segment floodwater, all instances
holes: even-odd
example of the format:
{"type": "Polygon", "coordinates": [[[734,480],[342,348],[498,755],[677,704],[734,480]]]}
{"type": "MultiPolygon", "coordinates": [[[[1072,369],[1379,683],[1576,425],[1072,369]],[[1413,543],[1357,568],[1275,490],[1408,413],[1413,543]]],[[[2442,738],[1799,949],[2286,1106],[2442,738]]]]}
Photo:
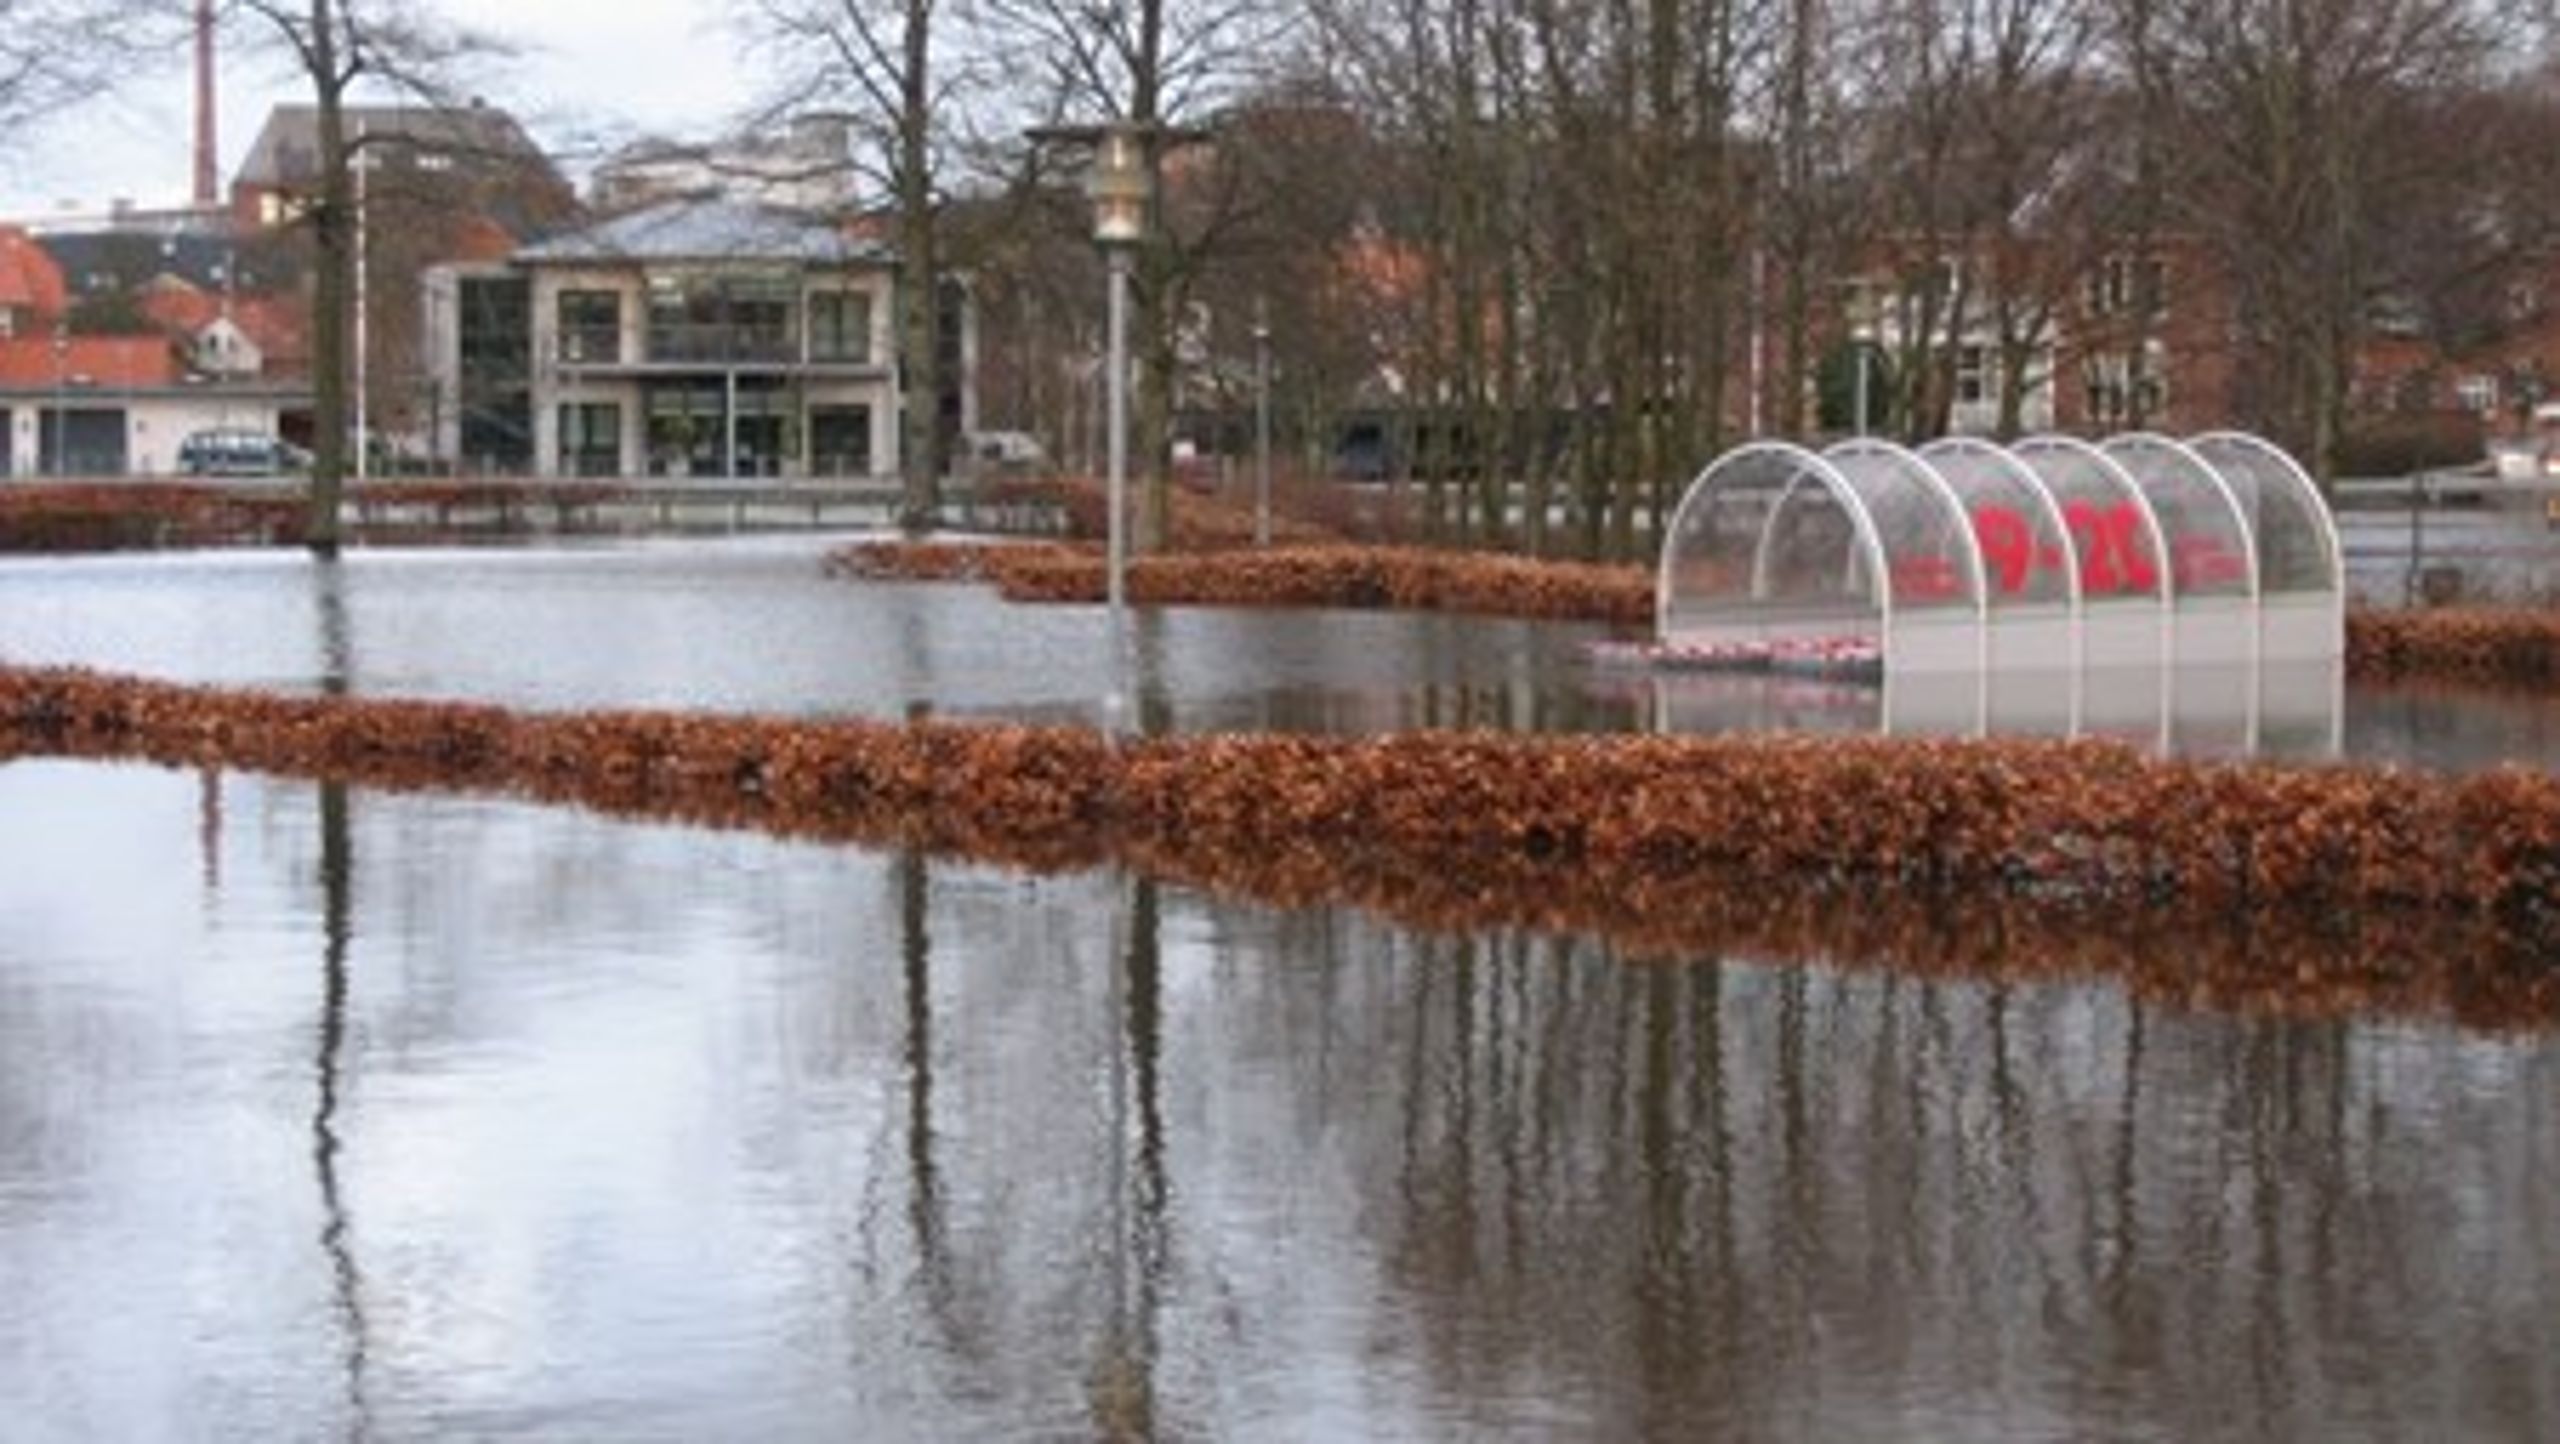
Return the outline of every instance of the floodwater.
{"type": "MultiPolygon", "coordinates": [[[[33,759],[0,770],[0,1433],[12,1439],[985,1439],[2552,1438],[2560,1412],[2560,1042],[2410,1022],[2295,1022],[2163,1010],[2101,983],[2004,987],[1749,956],[1635,964],[1578,938],[1418,935],[1348,910],[1284,912],[1108,873],[1047,877],[467,796],[383,794],[295,780],[33,759]]],[[[1102,648],[1094,609],[1006,609],[976,590],[821,582],[806,541],[536,553],[354,555],[332,585],[292,557],[157,557],[0,564],[0,655],[202,680],[563,705],[702,705],[789,712],[1092,717],[1102,648]]],[[[1196,612],[1141,618],[1152,726],[1633,725],[1577,663],[1582,629],[1372,616],[1196,612]]],[[[2348,745],[2477,758],[2544,725],[2452,694],[2349,698],[2348,745]]]]}

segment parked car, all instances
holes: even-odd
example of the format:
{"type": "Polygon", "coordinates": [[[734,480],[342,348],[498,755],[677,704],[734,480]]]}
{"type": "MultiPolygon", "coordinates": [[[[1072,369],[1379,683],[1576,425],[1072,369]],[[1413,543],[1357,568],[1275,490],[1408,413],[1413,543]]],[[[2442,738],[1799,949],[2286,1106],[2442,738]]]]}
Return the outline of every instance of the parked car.
{"type": "Polygon", "coordinates": [[[969,433],[964,442],[968,456],[977,469],[994,474],[1019,474],[1039,472],[1046,469],[1048,457],[1039,440],[1031,434],[1019,431],[998,430],[969,433]]]}
{"type": "Polygon", "coordinates": [[[2499,484],[2507,488],[2560,486],[2560,403],[2543,403],[2533,408],[2526,430],[2522,434],[2501,438],[2491,444],[2492,473],[2499,484]]]}
{"type": "Polygon", "coordinates": [[[176,454],[179,471],[198,476],[262,476],[288,474],[307,470],[311,463],[311,453],[277,437],[253,430],[218,428],[193,432],[182,440],[176,454]]]}

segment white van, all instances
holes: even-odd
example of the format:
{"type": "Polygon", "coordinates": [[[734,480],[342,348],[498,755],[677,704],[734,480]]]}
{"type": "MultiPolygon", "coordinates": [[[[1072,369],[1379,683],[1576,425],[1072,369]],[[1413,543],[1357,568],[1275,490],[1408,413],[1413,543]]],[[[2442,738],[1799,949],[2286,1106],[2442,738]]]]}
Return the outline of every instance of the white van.
{"type": "Polygon", "coordinates": [[[288,474],[307,470],[312,459],[307,451],[266,433],[239,429],[211,429],[192,433],[182,440],[177,451],[177,468],[184,474],[198,476],[266,476],[288,474]]]}
{"type": "Polygon", "coordinates": [[[2497,481],[2504,487],[2539,487],[2560,485],[2560,403],[2546,402],[2533,407],[2527,431],[2519,436],[2501,438],[2491,444],[2492,468],[2497,481]]]}
{"type": "Polygon", "coordinates": [[[1029,471],[1043,469],[1047,460],[1045,450],[1037,438],[1025,432],[997,430],[971,433],[966,442],[970,460],[980,468],[993,471],[1029,471]]]}

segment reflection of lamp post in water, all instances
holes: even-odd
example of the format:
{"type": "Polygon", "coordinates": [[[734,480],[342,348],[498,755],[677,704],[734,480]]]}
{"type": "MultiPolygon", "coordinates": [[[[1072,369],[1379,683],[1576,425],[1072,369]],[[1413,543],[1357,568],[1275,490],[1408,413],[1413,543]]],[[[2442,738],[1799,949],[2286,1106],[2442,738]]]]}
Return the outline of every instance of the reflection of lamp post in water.
{"type": "Polygon", "coordinates": [[[1088,1382],[1097,1435],[1110,1439],[1155,1438],[1157,1315],[1166,1234],[1164,1133],[1159,1078],[1162,1026],[1160,926],[1156,884],[1125,872],[1112,882],[1108,1008],[1113,1029],[1109,1083],[1110,1307],[1104,1346],[1088,1382]],[[1129,1164],[1135,1108],[1135,1178],[1129,1164]]]}

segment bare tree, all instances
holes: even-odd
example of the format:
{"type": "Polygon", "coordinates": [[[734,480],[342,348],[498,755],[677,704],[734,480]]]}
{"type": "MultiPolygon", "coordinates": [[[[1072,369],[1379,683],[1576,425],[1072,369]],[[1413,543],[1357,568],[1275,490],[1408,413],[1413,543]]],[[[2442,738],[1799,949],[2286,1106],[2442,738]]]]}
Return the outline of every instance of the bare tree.
{"type": "Polygon", "coordinates": [[[1105,115],[1146,129],[1152,138],[1145,154],[1159,213],[1135,264],[1132,328],[1141,352],[1133,457],[1142,470],[1143,487],[1134,540],[1141,550],[1161,548],[1168,530],[1168,457],[1183,325],[1202,263],[1232,232],[1245,191],[1212,170],[1210,190],[1195,189],[1180,209],[1168,208],[1167,165],[1174,131],[1211,120],[1261,66],[1280,54],[1297,19],[1293,7],[1260,0],[982,0],[982,32],[988,49],[1011,76],[1037,87],[1036,105],[1042,121],[1105,115]]]}
{"type": "Polygon", "coordinates": [[[2046,384],[2045,357],[2059,309],[2087,265],[2080,214],[2096,98],[2086,59],[2096,20],[2088,0],[1879,0],[1870,9],[1863,38],[1874,108],[1867,161],[1875,174],[1889,250],[1901,261],[1896,308],[1904,320],[1895,370],[1906,433],[1919,440],[1948,430],[1957,401],[1997,404],[1996,430],[2010,436],[2022,428],[2025,398],[2046,384]]]}
{"type": "Polygon", "coordinates": [[[7,148],[20,124],[63,108],[93,92],[97,84],[113,76],[118,59],[139,37],[129,8],[101,0],[0,0],[0,149],[7,148]]]}
{"type": "Polygon", "coordinates": [[[287,54],[310,89],[316,116],[317,178],[301,212],[315,247],[313,316],[314,454],[306,543],[316,557],[333,558],[340,547],[339,511],[348,454],[351,387],[351,341],[358,218],[353,184],[356,139],[348,134],[345,110],[360,83],[444,105],[454,102],[449,83],[475,59],[496,55],[501,47],[488,37],[451,25],[418,4],[355,5],[352,0],[230,0],[223,18],[287,54]]]}
{"type": "Polygon", "coordinates": [[[2510,7],[2480,0],[2117,0],[2120,16],[2140,11],[2139,47],[2129,55],[2178,170],[2167,178],[2174,220],[2211,244],[2241,300],[2243,401],[2258,422],[2295,448],[2320,476],[2334,475],[2354,352],[2389,284],[2376,255],[2385,218],[2428,185],[2430,174],[2467,160],[2425,145],[2445,106],[2482,86],[2501,43],[2521,37],[2510,7]]]}
{"type": "Polygon", "coordinates": [[[939,511],[939,484],[946,464],[939,404],[945,386],[941,296],[945,278],[942,230],[944,146],[972,73],[943,59],[950,44],[950,17],[937,0],[739,0],[748,31],[771,53],[781,69],[768,98],[769,110],[831,109],[848,117],[868,154],[855,163],[892,197],[899,268],[898,320],[903,417],[901,527],[913,533],[932,527],[939,511]]]}

